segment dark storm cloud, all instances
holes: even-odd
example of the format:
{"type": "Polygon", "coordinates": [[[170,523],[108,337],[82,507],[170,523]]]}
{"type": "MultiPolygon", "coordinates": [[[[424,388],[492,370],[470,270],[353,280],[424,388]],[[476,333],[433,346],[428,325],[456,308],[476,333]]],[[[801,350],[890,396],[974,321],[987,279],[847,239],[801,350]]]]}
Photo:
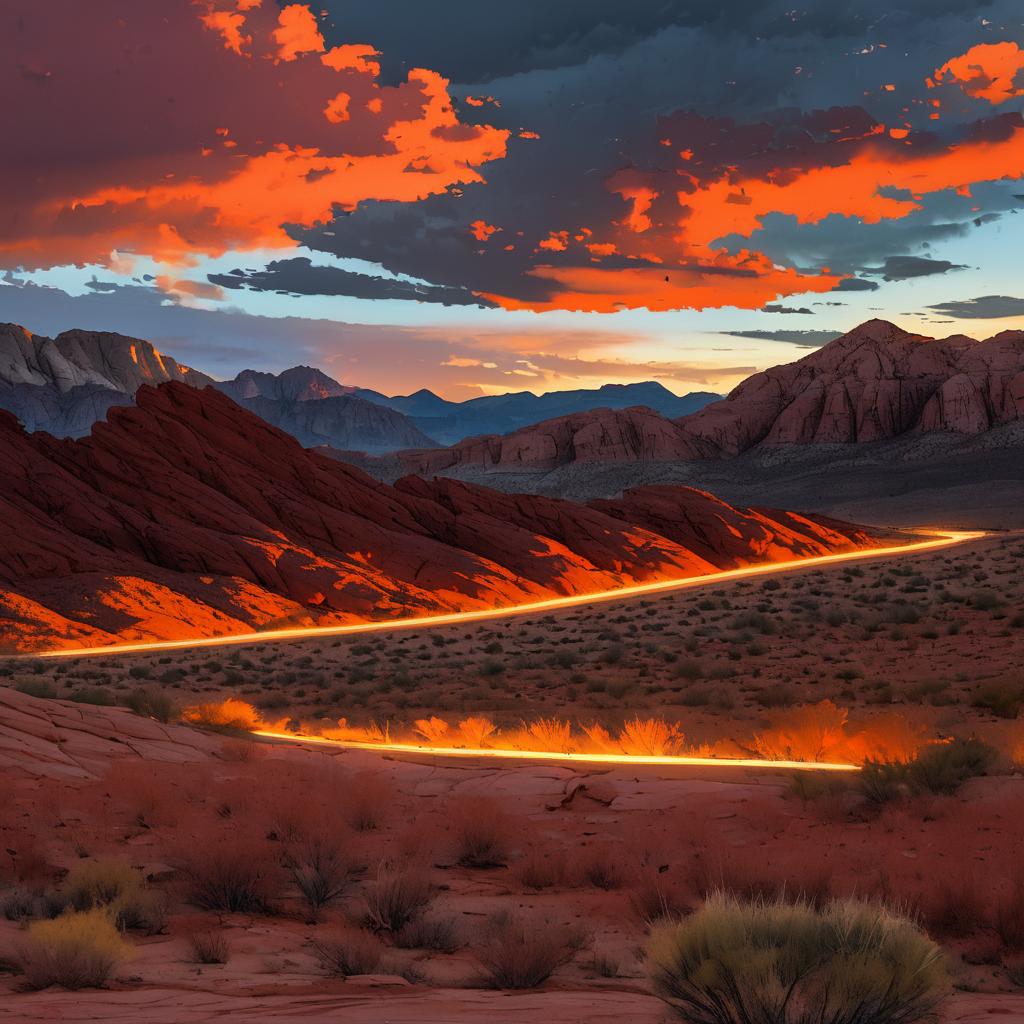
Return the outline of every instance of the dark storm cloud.
{"type": "Polygon", "coordinates": [[[787,314],[813,315],[813,311],[805,307],[796,308],[775,304],[769,304],[762,307],[762,312],[770,313],[787,314]]]}
{"type": "Polygon", "coordinates": [[[953,300],[927,307],[943,315],[963,319],[993,319],[1024,316],[1024,298],[995,295],[990,295],[961,300],[953,300]]]}
{"type": "MultiPolygon", "coordinates": [[[[462,115],[509,129],[527,129],[540,138],[512,139],[508,159],[486,168],[487,185],[469,186],[461,195],[437,196],[413,207],[371,202],[326,226],[292,234],[312,249],[379,262],[389,270],[435,283],[541,304],[558,297],[559,284],[529,272],[540,263],[559,268],[592,265],[584,255],[535,249],[550,232],[599,229],[628,217],[629,204],[608,190],[608,178],[625,167],[672,170],[656,122],[680,109],[745,125],[795,112],[863,104],[881,127],[908,121],[938,151],[954,142],[960,127],[992,113],[986,104],[960,94],[944,103],[941,123],[930,120],[924,80],[938,64],[976,43],[1020,34],[1012,1],[870,0],[846,8],[818,1],[796,11],[785,1],[654,3],[627,6],[610,0],[569,0],[553,6],[488,5],[486,17],[468,0],[433,6],[404,0],[385,0],[369,7],[329,2],[325,31],[330,40],[332,18],[348,37],[366,38],[384,51],[384,77],[422,62],[453,78],[453,96],[493,96],[501,106],[459,107],[462,115]],[[469,226],[477,220],[498,230],[484,242],[472,237],[469,226]]],[[[926,255],[931,245],[964,236],[979,222],[1018,205],[1009,186],[979,185],[970,197],[941,190],[921,198],[917,212],[872,223],[840,213],[812,224],[770,213],[752,235],[719,239],[729,253],[751,248],[783,267],[820,268],[847,275],[896,255],[926,255]]],[[[870,290],[877,284],[862,279],[842,283],[837,290],[870,290]]]]}
{"type": "Polygon", "coordinates": [[[891,256],[886,258],[882,267],[873,268],[867,267],[861,268],[863,272],[880,276],[886,281],[898,281],[946,273],[950,271],[966,269],[963,265],[958,265],[946,260],[938,260],[914,256],[891,256]]]}
{"type": "Polygon", "coordinates": [[[294,295],[341,295],[366,299],[400,299],[454,305],[494,305],[475,296],[464,288],[435,286],[369,275],[336,267],[316,266],[307,256],[272,261],[262,270],[238,269],[222,274],[211,274],[207,277],[212,284],[229,289],[244,289],[294,295]]]}
{"type": "Polygon", "coordinates": [[[786,342],[808,349],[817,349],[841,336],[841,332],[824,330],[737,330],[718,332],[727,336],[747,338],[759,340],[786,342]]]}
{"type": "Polygon", "coordinates": [[[833,291],[838,292],[877,291],[879,287],[877,282],[867,280],[862,278],[851,277],[843,279],[833,291]]]}

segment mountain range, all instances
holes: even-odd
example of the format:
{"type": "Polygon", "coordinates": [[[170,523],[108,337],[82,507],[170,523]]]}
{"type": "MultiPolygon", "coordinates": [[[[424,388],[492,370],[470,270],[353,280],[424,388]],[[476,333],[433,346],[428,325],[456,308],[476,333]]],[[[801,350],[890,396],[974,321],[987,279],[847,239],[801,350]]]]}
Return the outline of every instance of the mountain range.
{"type": "Polygon", "coordinates": [[[190,638],[294,624],[329,624],[501,606],[547,597],[587,593],[634,583],[706,573],[718,568],[873,546],[885,533],[786,512],[734,508],[703,492],[687,488],[655,488],[592,504],[505,493],[452,480],[409,477],[390,486],[301,444],[212,388],[197,389],[176,381],[139,388],[134,406],[115,408],[82,439],[58,439],[45,432],[28,433],[10,414],[0,413],[0,517],[0,648],[8,651],[111,643],[118,640],[190,638]]]}
{"type": "Polygon", "coordinates": [[[454,443],[472,435],[503,433],[542,419],[602,407],[613,408],[646,405],[668,416],[692,412],[720,396],[702,393],[678,397],[656,382],[605,386],[596,389],[554,392],[539,396],[524,392],[482,397],[459,403],[448,401],[425,389],[408,396],[389,397],[375,391],[339,383],[315,367],[297,366],[276,374],[247,369],[229,381],[218,381],[159,352],[150,342],[118,334],[71,330],[53,339],[35,335],[17,324],[0,325],[0,408],[13,413],[30,430],[45,430],[59,437],[82,437],[112,407],[130,405],[140,385],[178,381],[197,387],[214,386],[263,418],[289,432],[304,445],[379,454],[407,448],[422,449],[454,443]]]}
{"type": "Polygon", "coordinates": [[[403,471],[429,475],[438,473],[547,471],[571,464],[622,462],[644,463],[733,457],[755,449],[863,444],[932,433],[972,436],[1024,419],[1024,331],[1006,331],[982,342],[960,335],[940,340],[909,333],[884,320],[871,320],[801,359],[751,376],[724,398],[674,420],[647,409],[612,411],[600,409],[547,420],[503,436],[472,438],[441,450],[399,453],[403,471]]]}

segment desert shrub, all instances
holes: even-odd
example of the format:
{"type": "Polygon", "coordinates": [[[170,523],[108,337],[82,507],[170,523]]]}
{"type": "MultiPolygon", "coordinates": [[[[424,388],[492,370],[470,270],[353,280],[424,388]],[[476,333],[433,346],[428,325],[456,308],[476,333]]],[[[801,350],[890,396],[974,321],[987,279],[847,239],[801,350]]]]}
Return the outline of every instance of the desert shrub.
{"type": "Polygon", "coordinates": [[[383,954],[383,945],[378,937],[364,930],[353,928],[345,928],[335,933],[332,938],[315,940],[312,945],[314,954],[326,972],[333,976],[345,978],[354,975],[371,974],[379,967],[383,954]]]}
{"type": "Polygon", "coordinates": [[[169,723],[177,720],[178,714],[178,706],[172,697],[155,687],[140,687],[133,690],[123,698],[123,704],[136,714],[153,719],[162,723],[169,723]]]}
{"type": "Polygon", "coordinates": [[[871,803],[881,805],[894,801],[902,796],[908,775],[908,766],[904,764],[869,760],[863,766],[857,780],[858,787],[863,796],[871,803]]]}
{"type": "Polygon", "coordinates": [[[562,852],[554,848],[550,850],[531,850],[514,865],[514,874],[522,886],[529,889],[541,890],[558,887],[565,884],[568,871],[566,859],[562,852]]]}
{"type": "Polygon", "coordinates": [[[36,900],[32,893],[27,888],[17,887],[3,895],[0,899],[0,912],[6,920],[17,922],[33,916],[35,910],[36,900]]]}
{"type": "Polygon", "coordinates": [[[425,949],[450,954],[461,948],[462,944],[454,919],[450,917],[420,916],[409,922],[393,936],[396,947],[408,949],[425,949]]]}
{"type": "Polygon", "coordinates": [[[754,744],[759,755],[772,760],[789,760],[809,762],[826,761],[841,755],[847,746],[846,727],[848,712],[828,700],[816,704],[793,708],[773,716],[769,729],[755,737],[754,744]]]}
{"type": "Polygon", "coordinates": [[[549,921],[508,914],[498,914],[489,922],[475,947],[477,957],[483,969],[485,983],[490,987],[501,989],[531,989],[542,985],[557,968],[569,962],[586,943],[586,934],[574,926],[556,925],[549,921]]]}
{"type": "Polygon", "coordinates": [[[64,884],[64,892],[71,906],[80,911],[105,906],[135,893],[141,888],[143,879],[140,873],[124,862],[115,860],[84,861],[69,872],[64,884]]]}
{"type": "Polygon", "coordinates": [[[68,695],[68,699],[74,702],[99,706],[113,706],[115,702],[114,696],[107,690],[101,687],[79,687],[68,695]]]}
{"type": "Polygon", "coordinates": [[[230,958],[230,945],[223,931],[213,930],[194,932],[188,939],[190,956],[193,963],[209,965],[218,964],[226,964],[230,958]]]}
{"type": "Polygon", "coordinates": [[[844,776],[824,771],[796,771],[790,778],[787,789],[792,796],[806,803],[828,798],[840,798],[850,791],[850,780],[844,776]]]}
{"type": "Polygon", "coordinates": [[[495,723],[486,718],[464,718],[459,724],[459,737],[463,744],[477,750],[487,745],[488,740],[493,737],[496,731],[495,723]]]}
{"type": "Polygon", "coordinates": [[[571,726],[568,721],[553,718],[549,719],[539,719],[523,726],[525,744],[531,749],[548,752],[561,753],[571,752],[574,746],[571,734],[571,726]]]}
{"type": "Polygon", "coordinates": [[[625,754],[647,756],[662,756],[678,754],[684,738],[676,726],[657,719],[642,719],[637,717],[624,723],[619,738],[619,745],[625,754]]]}
{"type": "Polygon", "coordinates": [[[451,813],[454,855],[459,865],[472,868],[487,868],[503,866],[508,858],[513,821],[494,800],[486,797],[474,797],[460,800],[453,808],[451,813]]]}
{"type": "Polygon", "coordinates": [[[972,703],[976,707],[988,710],[997,717],[1005,719],[1013,719],[1017,718],[1024,702],[1024,686],[1007,681],[991,683],[977,692],[972,703]]]}
{"type": "Polygon", "coordinates": [[[221,702],[205,703],[186,708],[182,712],[182,720],[193,725],[213,731],[225,733],[250,732],[260,729],[264,725],[256,709],[251,704],[235,699],[228,699],[221,702]]]}
{"type": "Polygon", "coordinates": [[[57,697],[57,691],[55,686],[50,680],[42,679],[28,679],[22,680],[15,684],[15,689],[19,692],[31,696],[44,699],[53,699],[57,697]]]}
{"type": "Polygon", "coordinates": [[[985,927],[986,907],[984,898],[970,870],[966,869],[952,874],[945,878],[931,881],[928,894],[923,901],[923,911],[929,928],[933,933],[960,938],[968,936],[985,927]]]}
{"type": "Polygon", "coordinates": [[[721,893],[711,896],[690,919],[656,928],[649,943],[649,962],[655,992],[691,1024],[731,1024],[758,1021],[792,1024],[814,1021],[820,1024],[906,1024],[933,1019],[935,1010],[949,989],[942,952],[914,923],[878,905],[851,901],[834,901],[820,911],[803,902],[788,903],[780,899],[745,902],[721,893]]]}
{"type": "Polygon", "coordinates": [[[688,891],[682,880],[671,874],[659,872],[651,867],[642,871],[630,891],[630,905],[639,918],[649,926],[659,921],[676,919],[690,911],[690,903],[688,891]]]}
{"type": "Polygon", "coordinates": [[[393,787],[387,778],[372,772],[360,772],[353,776],[342,803],[342,810],[346,821],[353,829],[363,832],[375,830],[381,826],[394,803],[395,795],[393,787]]]}
{"type": "Polygon", "coordinates": [[[397,932],[419,916],[434,898],[434,888],[425,873],[411,869],[397,870],[381,870],[364,895],[367,925],[375,931],[397,932]]]}
{"type": "Polygon", "coordinates": [[[30,924],[17,952],[18,960],[28,986],[36,990],[55,984],[71,990],[102,986],[117,967],[132,956],[132,947],[123,939],[109,914],[102,908],[66,914],[53,920],[39,921],[30,924]]]}
{"type": "Polygon", "coordinates": [[[935,744],[927,747],[908,765],[908,779],[917,790],[937,794],[951,794],[970,778],[985,775],[994,765],[998,755],[994,748],[975,738],[955,739],[949,743],[935,744]]]}
{"type": "Polygon", "coordinates": [[[450,741],[450,734],[451,728],[448,722],[440,718],[433,716],[428,719],[420,719],[415,721],[415,732],[425,740],[428,744],[436,746],[444,745],[450,741]]]}
{"type": "Polygon", "coordinates": [[[1005,946],[1015,950],[1024,948],[1024,874],[1018,873],[1004,886],[1000,888],[995,907],[994,922],[997,933],[1005,946]]]}
{"type": "Polygon", "coordinates": [[[236,836],[222,836],[215,839],[197,843],[177,858],[187,900],[201,909],[228,912],[253,913],[267,913],[271,911],[275,899],[280,895],[284,881],[283,872],[267,842],[236,836]]]}
{"type": "Polygon", "coordinates": [[[130,930],[139,931],[148,936],[163,934],[167,930],[169,907],[165,894],[148,889],[140,888],[125,893],[110,903],[108,908],[118,928],[123,931],[130,930]]]}
{"type": "Polygon", "coordinates": [[[289,844],[286,850],[284,862],[294,884],[309,908],[311,919],[315,921],[321,910],[339,898],[349,883],[350,865],[338,838],[324,831],[289,844]]]}
{"type": "Polygon", "coordinates": [[[578,884],[608,891],[620,888],[625,880],[623,868],[620,861],[609,848],[589,849],[575,864],[575,879],[578,884]]]}

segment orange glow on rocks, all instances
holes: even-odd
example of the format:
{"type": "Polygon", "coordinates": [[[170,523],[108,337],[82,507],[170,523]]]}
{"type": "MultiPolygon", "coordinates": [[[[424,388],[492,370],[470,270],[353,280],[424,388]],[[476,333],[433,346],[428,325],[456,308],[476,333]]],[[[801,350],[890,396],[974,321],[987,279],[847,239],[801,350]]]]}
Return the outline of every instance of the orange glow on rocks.
{"type": "Polygon", "coordinates": [[[1024,88],[1018,87],[1016,83],[1020,74],[1024,69],[1024,50],[1016,43],[1009,40],[996,43],[976,45],[936,70],[932,78],[927,81],[930,88],[949,82],[957,84],[967,95],[985,100],[994,105],[1024,95],[1024,88]]]}

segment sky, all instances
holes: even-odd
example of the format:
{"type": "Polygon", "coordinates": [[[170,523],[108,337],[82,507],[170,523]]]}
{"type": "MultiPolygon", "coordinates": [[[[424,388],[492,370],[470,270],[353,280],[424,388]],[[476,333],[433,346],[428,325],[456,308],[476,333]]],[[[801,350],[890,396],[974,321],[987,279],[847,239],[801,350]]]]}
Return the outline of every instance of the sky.
{"type": "Polygon", "coordinates": [[[461,0],[322,0],[317,4],[253,0],[49,0],[6,0],[0,13],[0,132],[0,318],[49,336],[73,327],[129,333],[216,377],[309,363],[348,383],[399,395],[427,387],[452,399],[656,379],[675,392],[728,391],[751,372],[801,357],[864,320],[881,316],[920,334],[986,336],[1024,326],[1024,180],[1024,16],[1018,0],[861,0],[852,4],[758,0],[492,2],[461,0]]]}

